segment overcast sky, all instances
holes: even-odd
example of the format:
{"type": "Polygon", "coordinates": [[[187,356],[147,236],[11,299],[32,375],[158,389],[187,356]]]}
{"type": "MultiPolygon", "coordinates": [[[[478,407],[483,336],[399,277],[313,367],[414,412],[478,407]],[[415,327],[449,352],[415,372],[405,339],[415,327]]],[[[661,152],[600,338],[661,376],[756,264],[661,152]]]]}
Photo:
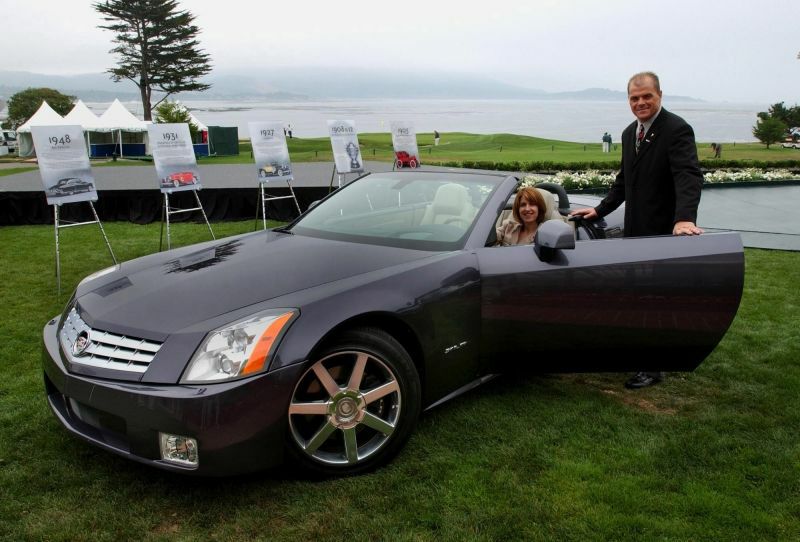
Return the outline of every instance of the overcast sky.
{"type": "MultiPolygon", "coordinates": [[[[202,46],[211,55],[216,70],[228,72],[267,69],[279,76],[279,66],[340,66],[344,78],[350,66],[392,70],[414,76],[415,71],[466,72],[528,87],[551,91],[565,91],[596,87],[624,90],[629,74],[648,69],[659,73],[664,93],[711,100],[770,104],[779,101],[800,103],[800,0],[728,0],[672,0],[668,2],[625,0],[406,0],[395,2],[376,0],[298,0],[259,2],[240,0],[183,0],[180,5],[196,14],[202,46]]],[[[0,0],[0,11],[3,15],[1,69],[53,74],[101,72],[115,64],[110,50],[112,33],[96,28],[102,22],[91,1],[0,0]]]]}

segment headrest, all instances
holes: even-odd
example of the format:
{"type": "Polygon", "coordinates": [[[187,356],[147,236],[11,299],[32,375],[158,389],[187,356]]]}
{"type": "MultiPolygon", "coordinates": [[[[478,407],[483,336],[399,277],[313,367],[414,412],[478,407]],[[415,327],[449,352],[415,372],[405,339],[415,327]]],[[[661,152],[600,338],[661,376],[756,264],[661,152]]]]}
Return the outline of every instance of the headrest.
{"type": "Polygon", "coordinates": [[[438,188],[432,205],[434,214],[446,214],[459,215],[469,203],[469,191],[463,186],[451,183],[443,185],[438,188]]]}

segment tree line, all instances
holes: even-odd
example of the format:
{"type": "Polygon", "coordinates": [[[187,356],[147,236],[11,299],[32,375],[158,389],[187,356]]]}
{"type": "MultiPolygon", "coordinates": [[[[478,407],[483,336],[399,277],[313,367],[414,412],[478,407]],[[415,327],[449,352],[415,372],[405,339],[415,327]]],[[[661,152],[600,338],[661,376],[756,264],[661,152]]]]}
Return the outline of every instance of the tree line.
{"type": "Polygon", "coordinates": [[[780,142],[790,138],[794,141],[800,140],[800,106],[796,105],[791,107],[786,107],[782,101],[769,107],[768,111],[757,113],[758,120],[756,124],[753,128],[753,134],[756,138],[768,147],[772,144],[780,142]]]}

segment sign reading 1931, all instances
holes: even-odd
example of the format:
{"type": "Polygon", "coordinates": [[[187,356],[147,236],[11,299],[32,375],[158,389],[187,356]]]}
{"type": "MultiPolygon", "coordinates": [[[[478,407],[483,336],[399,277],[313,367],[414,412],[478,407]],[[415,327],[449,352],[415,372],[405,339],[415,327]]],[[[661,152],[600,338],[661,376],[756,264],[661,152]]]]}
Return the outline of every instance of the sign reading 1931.
{"type": "Polygon", "coordinates": [[[176,141],[179,139],[179,135],[177,133],[171,132],[166,132],[162,134],[163,139],[169,141],[176,141]]]}

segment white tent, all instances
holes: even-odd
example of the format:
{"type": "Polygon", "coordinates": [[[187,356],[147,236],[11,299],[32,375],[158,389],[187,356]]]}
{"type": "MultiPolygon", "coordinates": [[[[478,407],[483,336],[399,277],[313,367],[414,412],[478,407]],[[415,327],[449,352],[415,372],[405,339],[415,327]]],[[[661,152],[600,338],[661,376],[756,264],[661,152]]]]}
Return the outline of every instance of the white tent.
{"type": "Polygon", "coordinates": [[[81,100],[78,100],[71,111],[63,119],[69,124],[81,125],[85,131],[99,131],[100,127],[99,117],[92,112],[81,100]]]}
{"type": "Polygon", "coordinates": [[[122,130],[132,132],[147,132],[147,123],[140,120],[127,110],[117,98],[99,118],[100,124],[98,131],[103,130],[109,131],[122,130]]]}
{"type": "Polygon", "coordinates": [[[69,124],[81,125],[85,133],[87,146],[91,153],[91,139],[90,135],[91,131],[96,131],[100,128],[99,118],[79,99],[71,111],[63,119],[69,124]]]}
{"type": "Polygon", "coordinates": [[[118,142],[120,150],[120,154],[122,157],[122,132],[138,132],[144,134],[143,143],[147,145],[146,137],[147,125],[145,121],[140,120],[127,110],[119,100],[115,99],[109,107],[99,118],[99,124],[96,131],[102,131],[116,133],[118,134],[118,142]]]}
{"type": "Polygon", "coordinates": [[[23,157],[33,156],[35,153],[31,133],[31,126],[51,126],[66,125],[70,124],[63,117],[51,108],[47,102],[43,101],[39,109],[22,125],[16,129],[18,141],[18,156],[23,157]]]}
{"type": "Polygon", "coordinates": [[[46,101],[43,101],[39,109],[22,125],[16,129],[17,133],[30,133],[30,127],[35,125],[40,126],[67,125],[62,116],[52,109],[46,101]]]}
{"type": "Polygon", "coordinates": [[[208,131],[208,127],[198,119],[190,112],[189,113],[190,122],[196,126],[200,132],[206,132],[208,131]]]}

